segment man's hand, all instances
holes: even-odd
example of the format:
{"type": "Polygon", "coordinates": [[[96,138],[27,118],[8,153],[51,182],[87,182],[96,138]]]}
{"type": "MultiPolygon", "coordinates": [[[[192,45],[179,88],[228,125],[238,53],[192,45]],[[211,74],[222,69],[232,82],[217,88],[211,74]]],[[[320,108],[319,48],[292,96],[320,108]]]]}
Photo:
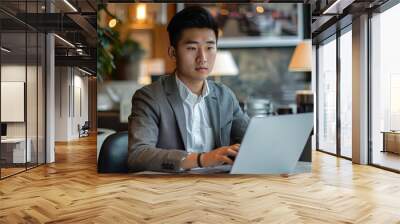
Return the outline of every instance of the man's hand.
{"type": "Polygon", "coordinates": [[[241,144],[233,144],[235,145],[221,147],[213,150],[207,153],[204,153],[201,158],[201,163],[203,167],[207,167],[221,165],[225,163],[228,164],[233,164],[233,160],[228,157],[229,156],[235,158],[238,152],[240,145],[241,144]]]}

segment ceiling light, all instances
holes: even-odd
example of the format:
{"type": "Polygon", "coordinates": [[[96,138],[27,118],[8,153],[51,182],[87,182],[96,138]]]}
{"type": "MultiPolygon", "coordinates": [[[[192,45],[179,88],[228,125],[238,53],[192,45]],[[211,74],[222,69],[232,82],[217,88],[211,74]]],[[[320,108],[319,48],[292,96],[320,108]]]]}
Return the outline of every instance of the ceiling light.
{"type": "Polygon", "coordinates": [[[67,1],[69,0],[63,0],[65,4],[67,4],[74,12],[78,12],[78,10],[69,2],[67,1]]]}
{"type": "Polygon", "coordinates": [[[109,25],[110,28],[114,28],[116,26],[117,22],[118,21],[114,18],[110,20],[108,25],[109,25]]]}
{"type": "Polygon", "coordinates": [[[75,42],[74,45],[79,48],[83,48],[86,46],[84,44],[79,42],[75,42]]]}
{"type": "Polygon", "coordinates": [[[136,9],[136,19],[139,20],[145,20],[146,18],[146,5],[144,4],[139,4],[136,9]]]}
{"type": "Polygon", "coordinates": [[[257,6],[256,9],[257,13],[261,14],[264,13],[264,8],[261,6],[257,6]]]}
{"type": "Polygon", "coordinates": [[[221,9],[220,12],[221,15],[225,16],[229,15],[229,11],[225,9],[221,9]]]}
{"type": "Polygon", "coordinates": [[[68,45],[73,48],[75,48],[75,45],[74,45],[65,39],[60,36],[56,34],[53,35],[68,45]]]}
{"type": "Polygon", "coordinates": [[[356,0],[337,0],[327,8],[322,14],[327,15],[331,14],[334,15],[342,14],[344,9],[346,8],[354,2],[356,0]]]}
{"type": "Polygon", "coordinates": [[[77,66],[78,70],[79,70],[84,73],[88,75],[92,75],[92,74],[85,70],[78,67],[77,66]]]}
{"type": "Polygon", "coordinates": [[[10,53],[12,51],[6,48],[2,47],[0,48],[2,52],[3,51],[7,53],[10,53]]]}
{"type": "Polygon", "coordinates": [[[83,50],[79,48],[75,50],[77,51],[76,52],[80,55],[84,54],[83,53],[83,50]]]}

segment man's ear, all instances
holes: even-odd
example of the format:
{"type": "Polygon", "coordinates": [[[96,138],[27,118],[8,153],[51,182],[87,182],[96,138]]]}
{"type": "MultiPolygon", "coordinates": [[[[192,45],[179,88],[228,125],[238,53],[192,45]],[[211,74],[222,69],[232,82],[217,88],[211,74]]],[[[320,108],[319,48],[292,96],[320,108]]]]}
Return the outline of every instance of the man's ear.
{"type": "Polygon", "coordinates": [[[168,54],[171,59],[175,61],[176,59],[176,51],[174,47],[173,46],[169,46],[168,49],[168,54]]]}

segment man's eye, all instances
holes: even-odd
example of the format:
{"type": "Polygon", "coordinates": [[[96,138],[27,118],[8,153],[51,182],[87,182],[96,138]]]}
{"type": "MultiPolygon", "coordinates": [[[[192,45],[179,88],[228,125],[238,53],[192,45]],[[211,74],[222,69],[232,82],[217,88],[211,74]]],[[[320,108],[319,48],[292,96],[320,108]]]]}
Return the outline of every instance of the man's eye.
{"type": "Polygon", "coordinates": [[[211,46],[207,48],[209,49],[207,50],[213,50],[215,48],[211,46]]]}
{"type": "Polygon", "coordinates": [[[189,47],[186,49],[191,50],[195,50],[197,49],[193,47],[189,47]]]}

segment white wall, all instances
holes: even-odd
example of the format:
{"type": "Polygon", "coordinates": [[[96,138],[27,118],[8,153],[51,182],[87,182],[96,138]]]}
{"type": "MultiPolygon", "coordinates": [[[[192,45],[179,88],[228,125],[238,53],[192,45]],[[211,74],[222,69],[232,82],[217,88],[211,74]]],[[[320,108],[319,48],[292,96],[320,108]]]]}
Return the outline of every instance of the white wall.
{"type": "MultiPolygon", "coordinates": [[[[88,109],[89,105],[88,98],[88,77],[83,75],[86,75],[75,68],[75,80],[74,85],[78,88],[74,89],[80,88],[80,96],[81,94],[80,100],[81,112],[80,114],[76,107],[75,108],[75,119],[73,124],[74,130],[73,128],[74,133],[73,135],[77,137],[79,133],[77,127],[79,123],[81,127],[86,121],[90,120],[88,118],[88,109]]],[[[79,99],[75,97],[76,101],[77,100],[79,99]]]]}
{"type": "Polygon", "coordinates": [[[67,117],[69,116],[68,111],[69,106],[68,103],[69,98],[68,93],[68,86],[70,82],[68,74],[68,67],[56,67],[55,70],[55,141],[68,141],[68,121],[67,117]]]}
{"type": "Polygon", "coordinates": [[[55,106],[56,131],[55,140],[58,141],[67,141],[79,138],[78,128],[78,124],[83,125],[88,119],[88,78],[81,72],[78,69],[70,67],[56,67],[56,83],[55,106]],[[79,106],[81,106],[81,112],[80,114],[79,106]]]}

